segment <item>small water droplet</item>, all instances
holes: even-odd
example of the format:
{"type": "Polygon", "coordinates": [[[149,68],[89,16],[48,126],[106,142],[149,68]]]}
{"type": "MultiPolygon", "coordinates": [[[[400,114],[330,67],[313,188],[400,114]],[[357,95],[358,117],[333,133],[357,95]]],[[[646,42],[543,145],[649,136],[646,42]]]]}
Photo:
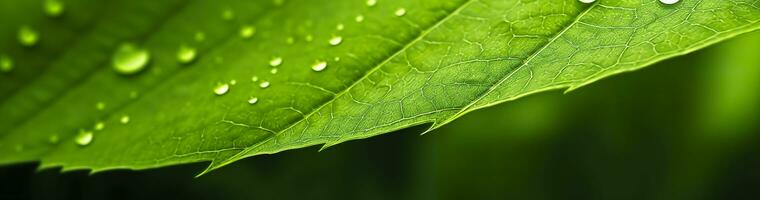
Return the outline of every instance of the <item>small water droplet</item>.
{"type": "Polygon", "coordinates": [[[61,15],[64,11],[64,5],[61,1],[57,0],[45,0],[44,5],[44,11],[47,16],[53,17],[57,17],[61,15]]]}
{"type": "Polygon", "coordinates": [[[121,124],[125,124],[129,123],[130,119],[131,118],[127,115],[123,115],[120,119],[121,120],[119,120],[121,124]]]}
{"type": "Polygon", "coordinates": [[[94,126],[94,130],[99,131],[103,130],[105,127],[105,126],[104,122],[97,122],[94,126]]]}
{"type": "Polygon", "coordinates": [[[271,74],[277,74],[278,73],[278,69],[276,68],[272,68],[270,71],[271,74]]]}
{"type": "Polygon", "coordinates": [[[237,81],[234,79],[233,79],[229,81],[229,84],[234,86],[235,84],[236,86],[237,81]]]}
{"type": "Polygon", "coordinates": [[[313,71],[319,72],[324,70],[327,66],[328,65],[327,62],[323,61],[319,61],[313,65],[311,66],[313,67],[311,67],[313,71]]]}
{"type": "Polygon", "coordinates": [[[306,35],[304,39],[305,39],[305,41],[309,42],[313,41],[313,35],[309,34],[310,35],[306,35]]]}
{"type": "Polygon", "coordinates": [[[59,136],[56,134],[51,134],[48,138],[48,142],[52,144],[57,144],[59,141],[59,136]]]}
{"type": "Polygon", "coordinates": [[[276,6],[282,6],[284,4],[284,0],[273,0],[273,4],[276,6]]]}
{"type": "Polygon", "coordinates": [[[266,81],[264,81],[259,84],[260,88],[268,88],[270,86],[270,82],[266,81]]]}
{"type": "Polygon", "coordinates": [[[129,97],[132,99],[137,99],[135,98],[139,97],[139,93],[136,91],[132,91],[129,93],[129,97]]]}
{"type": "Polygon", "coordinates": [[[204,32],[200,32],[200,31],[195,33],[194,38],[197,42],[201,42],[205,41],[206,36],[204,32]]]}
{"type": "Polygon", "coordinates": [[[246,25],[242,26],[239,33],[241,37],[245,39],[250,38],[256,33],[256,31],[255,27],[249,25],[246,25]]]}
{"type": "Polygon", "coordinates": [[[400,17],[406,15],[406,11],[407,12],[405,8],[401,8],[397,9],[394,13],[396,16],[400,17]]]}
{"type": "Polygon", "coordinates": [[[195,48],[189,46],[183,45],[181,45],[177,52],[177,59],[180,63],[185,64],[192,62],[196,58],[197,52],[195,48]]]}
{"type": "Polygon", "coordinates": [[[372,7],[376,5],[377,4],[377,0],[367,0],[366,5],[370,7],[372,7]]]}
{"type": "Polygon", "coordinates": [[[364,17],[363,15],[359,15],[355,17],[355,21],[358,22],[362,22],[364,21],[364,17]]]}
{"type": "Polygon", "coordinates": [[[8,72],[12,70],[13,70],[14,66],[13,60],[8,56],[6,55],[0,55],[0,72],[8,72]]]}
{"type": "Polygon", "coordinates": [[[273,57],[269,62],[270,66],[275,67],[279,66],[283,63],[283,59],[280,57],[273,57]]]}
{"type": "Polygon", "coordinates": [[[595,0],[578,0],[582,3],[591,3],[595,2],[595,0]]]}
{"type": "Polygon", "coordinates": [[[222,19],[227,20],[231,20],[235,18],[235,14],[233,10],[228,8],[222,11],[222,19]]]}
{"type": "Polygon", "coordinates": [[[81,146],[85,146],[90,144],[92,142],[93,138],[93,133],[92,131],[82,130],[80,129],[78,134],[76,135],[75,139],[75,143],[81,146]]]}
{"type": "Polygon", "coordinates": [[[123,43],[117,50],[114,54],[112,58],[112,62],[114,70],[118,73],[123,74],[134,74],[141,71],[146,66],[150,59],[149,51],[142,49],[138,48],[134,45],[130,43],[123,43]]]}
{"type": "Polygon", "coordinates": [[[256,97],[251,97],[248,101],[248,103],[252,105],[257,103],[258,102],[258,98],[256,97]]]}
{"type": "Polygon", "coordinates": [[[343,38],[340,36],[334,36],[329,40],[329,44],[333,46],[336,46],[342,43],[343,38]]]}
{"type": "Polygon", "coordinates": [[[95,106],[97,110],[100,110],[101,111],[105,109],[106,105],[104,102],[97,102],[95,106]]]}
{"type": "Polygon", "coordinates": [[[661,3],[670,5],[675,4],[679,2],[679,0],[660,0],[661,3]]]}
{"type": "Polygon", "coordinates": [[[340,31],[340,30],[344,30],[345,29],[345,25],[343,24],[338,24],[337,26],[336,24],[336,29],[340,31]]]}
{"type": "Polygon", "coordinates": [[[288,44],[294,44],[295,42],[295,38],[293,37],[287,37],[285,42],[288,44]]]}
{"type": "Polygon", "coordinates": [[[254,76],[250,79],[254,82],[256,82],[260,79],[259,78],[258,76],[254,76]]]}
{"type": "Polygon", "coordinates": [[[225,83],[224,84],[220,83],[221,84],[217,84],[217,85],[213,90],[215,94],[220,96],[225,94],[229,91],[230,87],[229,84],[225,83]]]}
{"type": "Polygon", "coordinates": [[[17,38],[19,42],[22,46],[31,47],[37,44],[39,39],[39,35],[36,31],[31,28],[27,26],[23,26],[19,29],[18,34],[18,38],[17,38]]]}
{"type": "Polygon", "coordinates": [[[335,58],[334,56],[334,61],[338,62],[342,59],[341,58],[336,56],[335,58]]]}

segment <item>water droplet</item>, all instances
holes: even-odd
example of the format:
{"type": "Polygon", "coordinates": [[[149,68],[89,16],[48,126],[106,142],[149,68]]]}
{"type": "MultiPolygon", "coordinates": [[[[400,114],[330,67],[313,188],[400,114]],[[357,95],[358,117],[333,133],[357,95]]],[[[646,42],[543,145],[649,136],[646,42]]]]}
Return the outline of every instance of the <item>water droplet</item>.
{"type": "Polygon", "coordinates": [[[254,82],[256,82],[260,79],[259,78],[258,76],[254,76],[250,79],[254,82]]]}
{"type": "Polygon", "coordinates": [[[131,118],[127,115],[123,115],[120,119],[121,120],[119,120],[121,124],[125,124],[129,123],[130,119],[131,118]]]}
{"type": "Polygon", "coordinates": [[[319,61],[313,65],[312,65],[311,69],[317,72],[323,71],[327,66],[327,62],[323,61],[319,61]]]}
{"type": "Polygon", "coordinates": [[[103,130],[105,127],[105,126],[104,122],[97,122],[94,126],[94,130],[99,131],[103,130]]]}
{"type": "Polygon", "coordinates": [[[284,0],[273,0],[273,4],[276,6],[282,6],[284,4],[284,0]]]}
{"type": "Polygon", "coordinates": [[[359,15],[355,17],[355,21],[358,22],[362,22],[364,21],[364,17],[363,15],[359,15]]]}
{"type": "Polygon", "coordinates": [[[286,43],[289,44],[294,44],[295,42],[295,38],[293,37],[290,37],[286,38],[286,43]]]}
{"type": "Polygon", "coordinates": [[[306,35],[304,39],[305,39],[305,41],[309,42],[313,41],[313,35],[309,34],[310,35],[306,35]]]}
{"type": "Polygon", "coordinates": [[[64,11],[64,5],[61,1],[57,0],[45,0],[44,5],[44,11],[47,16],[54,17],[60,16],[64,11]]]}
{"type": "Polygon", "coordinates": [[[592,3],[596,1],[594,0],[579,0],[580,2],[585,3],[592,3]]]}
{"type": "Polygon", "coordinates": [[[136,99],[139,95],[140,94],[136,91],[131,91],[129,95],[130,98],[132,99],[136,99]]]}
{"type": "Polygon", "coordinates": [[[227,20],[231,20],[235,18],[235,15],[233,10],[228,8],[222,11],[222,19],[227,20]]]}
{"type": "Polygon", "coordinates": [[[660,0],[661,3],[671,5],[679,2],[679,0],[660,0]]]}
{"type": "Polygon", "coordinates": [[[105,109],[106,105],[104,102],[97,102],[95,106],[97,110],[100,110],[101,111],[105,109]]]}
{"type": "Polygon", "coordinates": [[[55,144],[59,142],[59,136],[56,134],[51,134],[48,138],[48,142],[52,144],[55,144]]]}
{"type": "Polygon", "coordinates": [[[143,70],[149,61],[150,56],[148,51],[143,49],[138,48],[134,45],[130,43],[123,43],[117,50],[114,54],[112,58],[112,62],[114,70],[118,73],[123,74],[134,74],[143,70]]]}
{"type": "Polygon", "coordinates": [[[283,60],[281,57],[273,57],[269,62],[270,66],[275,67],[280,66],[282,64],[283,60]]]}
{"type": "Polygon", "coordinates": [[[12,70],[14,66],[13,60],[8,56],[6,55],[0,55],[0,72],[8,72],[12,70]]]}
{"type": "Polygon", "coordinates": [[[235,84],[236,86],[237,81],[234,79],[233,79],[229,81],[229,84],[234,86],[235,84]]]}
{"type": "Polygon", "coordinates": [[[342,39],[343,40],[341,36],[334,36],[329,40],[329,44],[335,46],[336,46],[342,43],[342,39]]]}
{"type": "Polygon", "coordinates": [[[260,88],[268,88],[270,86],[270,82],[266,81],[264,81],[259,84],[260,88]]]}
{"type": "Polygon", "coordinates": [[[183,45],[181,45],[177,52],[177,59],[180,63],[185,64],[192,62],[195,58],[197,54],[197,52],[195,48],[189,46],[183,45]]]}
{"type": "Polygon", "coordinates": [[[19,29],[18,34],[18,38],[17,38],[19,42],[22,46],[31,47],[37,44],[37,43],[39,39],[39,35],[36,31],[31,28],[27,26],[23,26],[19,29]]]}
{"type": "Polygon", "coordinates": [[[377,0],[367,0],[366,5],[370,7],[372,7],[376,5],[377,4],[377,0]]]}
{"type": "Polygon", "coordinates": [[[256,97],[251,97],[248,101],[248,103],[252,105],[257,103],[258,102],[258,98],[256,97]]]}
{"type": "Polygon", "coordinates": [[[406,11],[407,13],[406,9],[402,8],[400,8],[396,10],[394,14],[399,17],[406,15],[406,11]]]}
{"type": "Polygon", "coordinates": [[[250,38],[254,35],[256,31],[255,27],[248,25],[244,25],[246,26],[242,26],[239,33],[241,37],[245,39],[250,38]]]}
{"type": "Polygon", "coordinates": [[[229,91],[230,87],[229,84],[223,83],[225,84],[220,83],[216,87],[215,86],[213,90],[215,94],[220,96],[225,94],[229,91]]]}
{"type": "Polygon", "coordinates": [[[276,68],[274,68],[270,70],[270,73],[273,74],[277,74],[278,73],[278,69],[276,68]]]}
{"type": "Polygon", "coordinates": [[[344,30],[345,29],[345,25],[343,24],[338,24],[337,26],[336,24],[336,29],[340,31],[340,30],[344,30]]]}
{"type": "Polygon", "coordinates": [[[93,133],[92,131],[82,130],[80,129],[79,133],[76,135],[75,139],[75,143],[81,146],[85,146],[90,144],[92,142],[93,138],[93,133]]]}
{"type": "Polygon", "coordinates": [[[195,33],[194,38],[197,42],[202,42],[204,41],[206,37],[205,33],[199,31],[195,33]]]}
{"type": "Polygon", "coordinates": [[[340,57],[334,57],[334,61],[338,62],[342,59],[340,57]]]}

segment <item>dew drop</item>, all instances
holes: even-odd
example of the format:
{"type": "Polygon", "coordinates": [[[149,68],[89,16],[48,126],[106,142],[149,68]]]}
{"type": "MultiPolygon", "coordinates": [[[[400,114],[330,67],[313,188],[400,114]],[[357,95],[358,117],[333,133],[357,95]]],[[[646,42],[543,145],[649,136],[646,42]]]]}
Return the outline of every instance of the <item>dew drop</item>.
{"type": "Polygon", "coordinates": [[[334,57],[334,61],[338,62],[342,59],[340,57],[334,57]]]}
{"type": "Polygon", "coordinates": [[[250,79],[254,82],[256,82],[260,79],[259,78],[258,76],[254,76],[250,79]]]}
{"type": "Polygon", "coordinates": [[[248,103],[252,105],[257,103],[258,102],[258,98],[256,97],[251,97],[250,99],[249,97],[248,103]]]}
{"type": "Polygon", "coordinates": [[[235,16],[234,11],[228,8],[228,9],[223,10],[222,13],[222,19],[227,20],[231,20],[235,18],[235,16]]]}
{"type": "Polygon", "coordinates": [[[311,67],[313,71],[319,72],[324,70],[327,66],[328,65],[327,62],[323,61],[319,61],[313,65],[311,66],[313,67],[311,67]]]}
{"type": "Polygon", "coordinates": [[[288,44],[294,44],[295,42],[295,38],[293,37],[287,37],[285,42],[288,44]]]}
{"type": "Polygon", "coordinates": [[[241,37],[245,39],[250,38],[254,35],[256,31],[255,27],[248,25],[242,26],[239,33],[241,37]]]}
{"type": "Polygon", "coordinates": [[[119,120],[121,124],[125,124],[129,123],[130,119],[131,118],[127,115],[123,115],[120,119],[121,120],[119,120]]]}
{"type": "Polygon", "coordinates": [[[329,44],[333,46],[336,46],[342,43],[343,38],[340,36],[334,36],[329,40],[329,44]]]}
{"type": "Polygon", "coordinates": [[[278,73],[278,69],[276,68],[272,68],[270,71],[271,74],[277,74],[278,73]]]}
{"type": "Polygon", "coordinates": [[[270,86],[270,82],[266,81],[264,81],[259,84],[260,88],[268,88],[270,86]]]}
{"type": "Polygon", "coordinates": [[[183,45],[178,49],[177,54],[177,59],[180,63],[185,64],[192,62],[196,58],[197,52],[195,48],[189,46],[183,45]]]}
{"type": "Polygon", "coordinates": [[[100,110],[101,111],[105,109],[106,105],[104,102],[97,102],[95,106],[97,110],[100,110]]]}
{"type": "Polygon", "coordinates": [[[224,84],[219,83],[216,87],[215,86],[213,90],[215,94],[220,96],[226,94],[229,90],[230,87],[229,84],[224,83],[224,84]]]}
{"type": "Polygon", "coordinates": [[[134,74],[143,70],[149,61],[150,56],[148,51],[143,49],[138,48],[134,45],[130,43],[123,43],[117,50],[114,54],[112,58],[112,62],[114,70],[118,73],[123,74],[134,74]]]}
{"type": "Polygon", "coordinates": [[[52,144],[57,144],[59,141],[59,136],[56,134],[51,134],[48,138],[48,142],[52,144]]]}
{"type": "Polygon", "coordinates": [[[366,5],[370,7],[372,7],[376,5],[377,4],[377,0],[367,0],[366,5]]]}
{"type": "Polygon", "coordinates": [[[39,35],[38,32],[27,26],[23,26],[19,29],[17,38],[19,42],[22,46],[31,47],[37,44],[39,39],[39,35]]]}
{"type": "Polygon", "coordinates": [[[310,34],[304,37],[305,41],[309,42],[313,41],[313,35],[310,34]]]}
{"type": "Polygon", "coordinates": [[[197,42],[201,42],[205,41],[206,36],[204,32],[200,32],[200,31],[195,33],[194,38],[197,42]]]}
{"type": "Polygon", "coordinates": [[[94,126],[94,130],[99,131],[103,130],[105,127],[105,126],[104,122],[97,122],[94,126]]]}
{"type": "Polygon", "coordinates": [[[5,55],[0,55],[0,72],[8,72],[12,70],[13,70],[14,65],[13,61],[9,56],[5,55]]]}
{"type": "Polygon", "coordinates": [[[135,98],[139,97],[139,93],[136,91],[132,91],[129,93],[129,97],[132,99],[137,99],[135,98]]]}
{"type": "Polygon", "coordinates": [[[61,15],[64,11],[64,5],[61,1],[57,0],[45,0],[44,5],[44,11],[47,16],[53,17],[57,17],[61,15]]]}
{"type": "Polygon", "coordinates": [[[229,84],[234,86],[235,84],[236,86],[237,82],[234,78],[233,80],[231,80],[230,79],[229,84]]]}
{"type": "Polygon", "coordinates": [[[355,17],[355,21],[358,22],[362,22],[364,21],[364,17],[363,15],[359,15],[355,17]]]}
{"type": "Polygon", "coordinates": [[[93,138],[93,133],[92,131],[82,130],[80,129],[79,133],[76,135],[75,139],[75,143],[81,146],[85,146],[90,144],[92,142],[93,138]]]}
{"type": "Polygon", "coordinates": [[[670,5],[675,4],[679,2],[679,0],[660,0],[661,3],[670,5]]]}
{"type": "Polygon", "coordinates": [[[337,26],[336,24],[336,29],[340,31],[340,30],[344,30],[345,29],[345,25],[343,24],[338,24],[337,26]]]}
{"type": "Polygon", "coordinates": [[[280,66],[282,64],[283,60],[281,57],[273,57],[269,62],[270,66],[275,67],[280,66]]]}
{"type": "Polygon", "coordinates": [[[579,0],[580,2],[585,3],[592,3],[596,1],[597,0],[579,0]]]}
{"type": "Polygon", "coordinates": [[[284,0],[273,0],[273,4],[276,6],[282,6],[284,4],[284,0]]]}
{"type": "Polygon", "coordinates": [[[405,8],[400,8],[396,10],[394,14],[399,17],[406,15],[406,11],[407,12],[405,8]]]}

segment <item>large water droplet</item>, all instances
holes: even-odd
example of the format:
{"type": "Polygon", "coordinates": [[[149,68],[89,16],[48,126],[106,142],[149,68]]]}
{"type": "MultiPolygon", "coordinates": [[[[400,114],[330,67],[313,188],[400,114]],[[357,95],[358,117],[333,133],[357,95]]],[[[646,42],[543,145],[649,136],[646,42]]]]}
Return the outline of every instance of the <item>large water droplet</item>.
{"type": "Polygon", "coordinates": [[[673,4],[677,3],[680,1],[678,0],[660,0],[661,3],[670,5],[673,4]]]}
{"type": "Polygon", "coordinates": [[[275,67],[280,66],[282,64],[283,60],[281,57],[273,57],[269,62],[270,66],[275,67]]]}
{"type": "Polygon", "coordinates": [[[258,102],[258,98],[256,97],[251,97],[248,101],[248,103],[252,105],[257,103],[258,102]]]}
{"type": "Polygon", "coordinates": [[[120,119],[121,120],[119,120],[121,124],[125,124],[129,123],[130,119],[131,118],[127,115],[123,115],[120,119]]]}
{"type": "Polygon", "coordinates": [[[12,70],[13,70],[14,65],[13,61],[9,56],[5,55],[0,55],[0,72],[8,72],[12,70]]]}
{"type": "Polygon", "coordinates": [[[130,43],[123,43],[117,50],[112,57],[112,61],[113,67],[115,71],[121,74],[134,74],[141,71],[146,66],[150,59],[150,56],[148,51],[144,49],[141,49],[130,43]]]}
{"type": "Polygon", "coordinates": [[[377,4],[377,0],[367,0],[366,5],[370,7],[372,7],[376,5],[377,4]]]}
{"type": "Polygon", "coordinates": [[[585,3],[592,3],[596,1],[594,0],[579,0],[580,2],[585,3]]]}
{"type": "Polygon", "coordinates": [[[229,90],[230,87],[229,84],[225,83],[219,83],[221,84],[217,84],[217,85],[213,90],[215,94],[220,96],[226,94],[229,90]]]}
{"type": "Polygon", "coordinates": [[[183,45],[181,45],[177,52],[177,59],[179,63],[186,64],[192,62],[196,58],[197,52],[195,48],[189,46],[183,45]]]}
{"type": "Polygon", "coordinates": [[[311,69],[317,72],[323,71],[327,66],[327,62],[323,61],[319,61],[313,65],[312,65],[311,69]]]}
{"type": "Polygon", "coordinates": [[[92,142],[93,138],[93,132],[91,131],[84,130],[80,130],[78,134],[76,135],[75,139],[75,143],[81,146],[85,146],[90,144],[92,142]]]}
{"type": "Polygon", "coordinates": [[[252,37],[255,33],[256,31],[255,27],[248,25],[244,25],[246,26],[242,26],[239,32],[240,36],[245,39],[252,37]]]}
{"type": "Polygon", "coordinates": [[[31,28],[27,26],[23,26],[19,29],[17,38],[19,42],[22,46],[31,47],[37,44],[39,39],[39,35],[36,31],[31,28]]]}
{"type": "Polygon", "coordinates": [[[268,88],[270,86],[270,82],[266,81],[264,81],[259,84],[260,88],[268,88]]]}
{"type": "Polygon", "coordinates": [[[394,13],[396,16],[400,17],[406,15],[406,11],[407,12],[405,8],[401,8],[397,9],[394,13]]]}
{"type": "Polygon", "coordinates": [[[54,17],[60,16],[64,11],[64,5],[61,1],[57,0],[45,0],[44,5],[44,11],[47,16],[54,17]]]}
{"type": "Polygon", "coordinates": [[[335,46],[336,46],[342,43],[343,38],[340,36],[334,36],[329,40],[329,44],[335,46]]]}

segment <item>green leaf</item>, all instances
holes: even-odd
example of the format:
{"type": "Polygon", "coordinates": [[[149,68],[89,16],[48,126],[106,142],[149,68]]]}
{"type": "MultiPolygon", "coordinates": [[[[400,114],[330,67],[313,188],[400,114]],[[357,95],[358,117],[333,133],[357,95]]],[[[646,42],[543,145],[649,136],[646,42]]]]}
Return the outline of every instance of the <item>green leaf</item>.
{"type": "Polygon", "coordinates": [[[363,0],[188,1],[108,1],[62,0],[65,9],[59,14],[45,14],[43,1],[0,1],[0,53],[13,61],[13,69],[0,75],[0,164],[41,161],[40,169],[62,166],[63,170],[90,169],[94,172],[116,168],[141,169],[193,162],[212,161],[207,172],[246,157],[323,144],[325,148],[346,141],[366,138],[411,126],[426,124],[433,130],[469,112],[541,91],[566,88],[571,90],[611,75],[638,69],[662,60],[687,53],[760,27],[760,0],[685,0],[673,5],[665,5],[653,0],[600,0],[590,5],[574,0],[439,0],[378,1],[375,5],[363,0]],[[133,58],[128,54],[143,51],[150,53],[145,68],[133,75],[130,67],[114,71],[114,65],[133,58]],[[22,45],[17,36],[22,26],[37,31],[39,38],[35,45],[22,45]]]}

